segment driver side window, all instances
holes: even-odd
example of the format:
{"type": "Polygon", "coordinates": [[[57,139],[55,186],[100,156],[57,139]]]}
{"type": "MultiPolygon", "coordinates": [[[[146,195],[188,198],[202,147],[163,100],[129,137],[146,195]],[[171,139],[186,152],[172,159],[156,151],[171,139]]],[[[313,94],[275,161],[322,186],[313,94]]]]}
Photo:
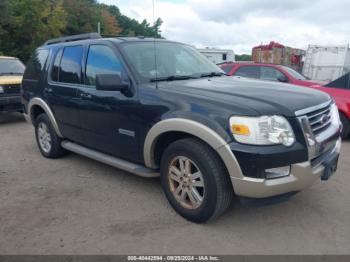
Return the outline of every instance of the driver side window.
{"type": "Polygon", "coordinates": [[[119,74],[121,77],[122,71],[122,65],[120,61],[114,52],[110,47],[103,45],[91,45],[89,48],[87,60],[86,64],[85,83],[86,85],[95,86],[96,84],[96,74],[119,74]]]}

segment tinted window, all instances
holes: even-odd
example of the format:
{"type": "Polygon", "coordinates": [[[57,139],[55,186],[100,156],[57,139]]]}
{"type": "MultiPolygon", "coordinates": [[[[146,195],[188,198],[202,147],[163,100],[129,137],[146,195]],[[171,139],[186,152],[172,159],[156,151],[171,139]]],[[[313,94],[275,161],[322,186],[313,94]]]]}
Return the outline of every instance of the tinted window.
{"type": "Polygon", "coordinates": [[[40,49],[36,51],[28,63],[27,68],[25,72],[24,77],[25,79],[38,80],[42,71],[44,68],[49,52],[49,50],[44,49],[40,49]]]}
{"type": "Polygon", "coordinates": [[[110,47],[102,45],[91,45],[89,49],[86,67],[86,76],[85,83],[88,85],[95,85],[96,81],[96,74],[117,74],[121,75],[122,67],[120,62],[118,58],[110,47]]]}
{"type": "Polygon", "coordinates": [[[232,68],[232,66],[224,66],[221,68],[226,74],[230,73],[230,72],[232,68]]]}
{"type": "Polygon", "coordinates": [[[260,70],[261,75],[260,78],[264,80],[278,81],[278,78],[284,76],[280,71],[274,68],[270,67],[263,66],[262,68],[261,66],[261,72],[260,70]]]}
{"type": "Polygon", "coordinates": [[[58,51],[55,58],[51,73],[51,78],[53,81],[57,81],[59,80],[58,76],[59,78],[59,67],[62,55],[62,49],[58,51]]]}
{"type": "Polygon", "coordinates": [[[69,83],[81,83],[81,64],[83,53],[83,47],[81,46],[74,46],[70,47],[65,47],[61,61],[59,73],[59,80],[60,82],[69,83]]]}
{"type": "Polygon", "coordinates": [[[239,76],[250,78],[259,78],[260,76],[260,68],[255,66],[242,66],[236,71],[234,75],[239,76]]]}

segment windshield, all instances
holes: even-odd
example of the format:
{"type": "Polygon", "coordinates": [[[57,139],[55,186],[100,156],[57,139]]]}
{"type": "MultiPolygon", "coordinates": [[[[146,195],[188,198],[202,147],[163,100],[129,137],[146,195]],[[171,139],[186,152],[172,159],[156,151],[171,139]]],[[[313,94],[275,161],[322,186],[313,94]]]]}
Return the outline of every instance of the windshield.
{"type": "Polygon", "coordinates": [[[291,68],[284,66],[283,65],[283,69],[285,69],[292,77],[297,79],[300,80],[308,80],[307,78],[298,72],[291,68]]]}
{"type": "Polygon", "coordinates": [[[143,82],[162,80],[177,80],[210,76],[208,77],[223,75],[224,73],[220,68],[208,60],[195,49],[186,45],[177,43],[161,42],[135,42],[123,44],[123,47],[128,59],[143,82]]]}
{"type": "Polygon", "coordinates": [[[0,75],[23,75],[25,68],[25,66],[19,61],[21,60],[13,59],[0,59],[0,75]]]}

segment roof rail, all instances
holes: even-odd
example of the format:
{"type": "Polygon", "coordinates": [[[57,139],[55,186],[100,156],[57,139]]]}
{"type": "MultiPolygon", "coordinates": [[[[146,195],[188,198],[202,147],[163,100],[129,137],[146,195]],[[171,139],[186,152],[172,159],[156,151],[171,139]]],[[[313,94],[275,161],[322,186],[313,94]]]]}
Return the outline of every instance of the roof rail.
{"type": "Polygon", "coordinates": [[[85,33],[87,34],[83,34],[68,36],[62,37],[49,40],[44,43],[44,45],[49,45],[59,43],[69,42],[81,40],[92,39],[97,39],[102,38],[100,34],[96,33],[85,33]]]}

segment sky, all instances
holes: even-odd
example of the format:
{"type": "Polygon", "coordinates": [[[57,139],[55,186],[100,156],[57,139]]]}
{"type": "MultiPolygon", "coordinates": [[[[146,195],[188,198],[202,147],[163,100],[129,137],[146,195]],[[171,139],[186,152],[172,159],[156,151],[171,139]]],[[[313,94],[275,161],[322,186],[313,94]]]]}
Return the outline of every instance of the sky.
{"type": "MultiPolygon", "coordinates": [[[[266,44],[273,40],[288,46],[305,49],[309,44],[326,45],[346,45],[350,43],[350,0],[344,0],[223,0],[155,0],[155,18],[160,17],[164,22],[161,28],[162,34],[166,39],[187,43],[199,47],[206,47],[232,49],[238,54],[246,53],[250,54],[252,47],[261,44],[266,44]]],[[[152,0],[97,0],[106,4],[118,6],[123,14],[141,21],[145,19],[152,22],[153,16],[152,0]]]]}

